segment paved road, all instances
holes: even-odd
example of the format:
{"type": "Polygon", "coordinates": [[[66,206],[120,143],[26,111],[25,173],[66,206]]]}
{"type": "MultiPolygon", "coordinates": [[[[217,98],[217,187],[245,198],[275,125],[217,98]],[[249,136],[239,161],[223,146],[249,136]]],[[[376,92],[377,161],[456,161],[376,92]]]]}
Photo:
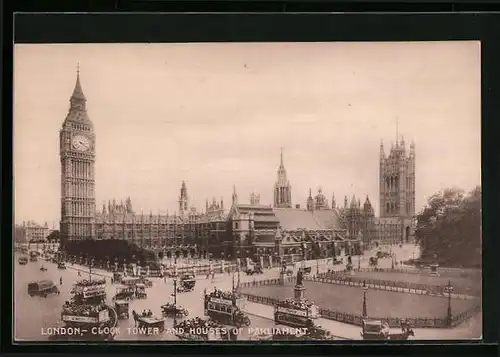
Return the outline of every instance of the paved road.
{"type": "MultiPolygon", "coordinates": [[[[76,265],[65,270],[58,270],[55,264],[39,261],[23,266],[16,264],[14,271],[15,279],[14,287],[15,335],[16,340],[47,340],[48,336],[41,335],[46,328],[60,326],[60,316],[62,303],[69,299],[72,282],[82,278],[88,278],[87,274],[83,273],[81,278],[77,277],[76,265]],[[51,296],[47,298],[29,297],[26,290],[29,282],[44,279],[52,279],[57,285],[61,276],[64,283],[60,286],[61,294],[51,296]],[[39,268],[42,264],[49,269],[45,272],[41,272],[39,268]]],[[[210,291],[215,286],[222,290],[231,288],[233,277],[226,274],[225,276],[217,275],[214,280],[199,279],[193,292],[178,295],[178,303],[183,304],[190,312],[189,318],[198,316],[203,318],[203,303],[202,299],[204,288],[210,291]]],[[[151,309],[155,315],[160,315],[161,311],[160,306],[174,298],[169,295],[173,292],[173,281],[168,279],[166,283],[161,279],[157,278],[153,280],[153,287],[147,290],[148,298],[144,300],[135,300],[131,302],[130,308],[140,312],[145,309],[151,309]]],[[[132,328],[134,324],[132,319],[119,321],[120,334],[116,336],[116,340],[177,340],[177,337],[166,332],[160,335],[145,336],[129,333],[128,328],[132,328]]],[[[269,328],[274,326],[274,322],[266,318],[250,315],[251,326],[269,328]]],[[[117,286],[107,283],[107,293],[109,300],[115,294],[117,286]]],[[[252,337],[244,329],[240,339],[248,339],[252,337]]],[[[166,322],[166,327],[172,327],[173,319],[168,318],[166,322]]],[[[242,279],[249,279],[245,275],[242,279]]]]}
{"type": "MultiPolygon", "coordinates": [[[[14,271],[15,326],[14,324],[15,339],[36,341],[49,339],[41,334],[43,328],[59,326],[60,320],[61,305],[69,298],[69,292],[72,288],[71,283],[77,279],[77,271],[71,268],[64,270],[58,270],[55,265],[47,262],[42,263],[48,268],[47,272],[40,272],[41,261],[23,266],[16,264],[14,271]],[[28,282],[43,279],[52,279],[55,283],[59,283],[59,277],[63,277],[60,296],[51,296],[46,299],[36,297],[30,298],[26,290],[28,282]]],[[[178,295],[178,302],[184,305],[190,312],[190,317],[203,316],[203,304],[201,299],[204,288],[211,289],[215,286],[222,290],[230,289],[232,284],[232,276],[227,274],[223,275],[218,274],[213,281],[200,277],[194,291],[189,293],[178,295]]],[[[438,329],[417,329],[416,334],[416,339],[448,339],[481,337],[481,320],[479,316],[470,320],[464,325],[452,330],[438,329]],[[471,335],[471,330],[476,332],[471,335]]],[[[147,290],[149,297],[145,300],[136,300],[131,303],[131,308],[139,312],[146,308],[152,310],[155,314],[159,314],[161,305],[173,298],[169,295],[173,292],[172,280],[167,280],[166,284],[162,279],[154,279],[154,286],[147,290]]],[[[272,307],[248,303],[246,310],[250,315],[251,327],[269,328],[274,326],[272,319],[272,307]]],[[[340,339],[360,339],[358,327],[320,318],[318,324],[331,331],[333,335],[340,339]]],[[[165,333],[159,336],[139,336],[128,333],[127,328],[134,326],[131,320],[119,320],[120,333],[116,340],[176,340],[176,337],[165,333]]],[[[268,270],[263,275],[253,276],[240,275],[241,282],[279,277],[279,268],[268,270]]],[[[343,266],[333,266],[322,263],[320,267],[320,272],[329,269],[343,269],[343,266]]],[[[114,295],[116,287],[108,283],[108,298],[114,295]]],[[[240,337],[241,340],[254,339],[245,329],[240,337]]],[[[372,256],[367,253],[361,263],[367,265],[367,257],[372,256]]],[[[172,319],[167,319],[166,327],[172,327],[172,319]]],[[[357,263],[354,257],[353,264],[357,263]]],[[[314,267],[315,263],[309,265],[314,267]]]]}

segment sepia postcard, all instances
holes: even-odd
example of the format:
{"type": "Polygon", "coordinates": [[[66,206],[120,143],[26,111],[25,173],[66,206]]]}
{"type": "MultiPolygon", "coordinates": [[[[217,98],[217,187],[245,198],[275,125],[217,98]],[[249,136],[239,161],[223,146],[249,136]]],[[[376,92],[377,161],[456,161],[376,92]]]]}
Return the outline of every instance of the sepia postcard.
{"type": "Polygon", "coordinates": [[[13,338],[16,342],[55,341],[244,341],[447,340],[482,338],[481,255],[481,50],[479,41],[429,42],[82,44],[14,45],[14,185],[15,193],[13,338]]]}

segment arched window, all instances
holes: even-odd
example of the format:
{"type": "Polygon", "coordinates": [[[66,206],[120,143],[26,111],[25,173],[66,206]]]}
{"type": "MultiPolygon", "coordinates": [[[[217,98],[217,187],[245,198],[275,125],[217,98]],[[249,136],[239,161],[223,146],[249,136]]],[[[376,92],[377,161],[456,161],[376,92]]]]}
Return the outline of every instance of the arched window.
{"type": "Polygon", "coordinates": [[[239,227],[238,222],[235,222],[235,229],[239,229],[239,227]]]}

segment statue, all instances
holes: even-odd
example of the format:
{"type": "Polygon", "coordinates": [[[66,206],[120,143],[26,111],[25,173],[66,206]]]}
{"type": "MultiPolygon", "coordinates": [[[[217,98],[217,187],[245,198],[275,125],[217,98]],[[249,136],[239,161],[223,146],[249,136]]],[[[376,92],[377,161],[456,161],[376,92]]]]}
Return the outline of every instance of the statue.
{"type": "Polygon", "coordinates": [[[298,286],[302,286],[303,284],[303,271],[301,270],[299,270],[297,274],[297,278],[296,285],[298,286]]]}

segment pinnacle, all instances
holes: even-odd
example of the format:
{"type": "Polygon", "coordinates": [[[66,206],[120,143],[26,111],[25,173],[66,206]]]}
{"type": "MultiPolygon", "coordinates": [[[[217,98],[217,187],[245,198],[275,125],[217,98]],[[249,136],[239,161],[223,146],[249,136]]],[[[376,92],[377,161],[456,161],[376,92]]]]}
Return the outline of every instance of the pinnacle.
{"type": "Polygon", "coordinates": [[[77,77],[76,82],[73,93],[71,99],[72,101],[77,100],[81,100],[86,101],[86,98],[83,92],[80,81],[80,74],[79,69],[78,67],[77,73],[77,77]]]}

